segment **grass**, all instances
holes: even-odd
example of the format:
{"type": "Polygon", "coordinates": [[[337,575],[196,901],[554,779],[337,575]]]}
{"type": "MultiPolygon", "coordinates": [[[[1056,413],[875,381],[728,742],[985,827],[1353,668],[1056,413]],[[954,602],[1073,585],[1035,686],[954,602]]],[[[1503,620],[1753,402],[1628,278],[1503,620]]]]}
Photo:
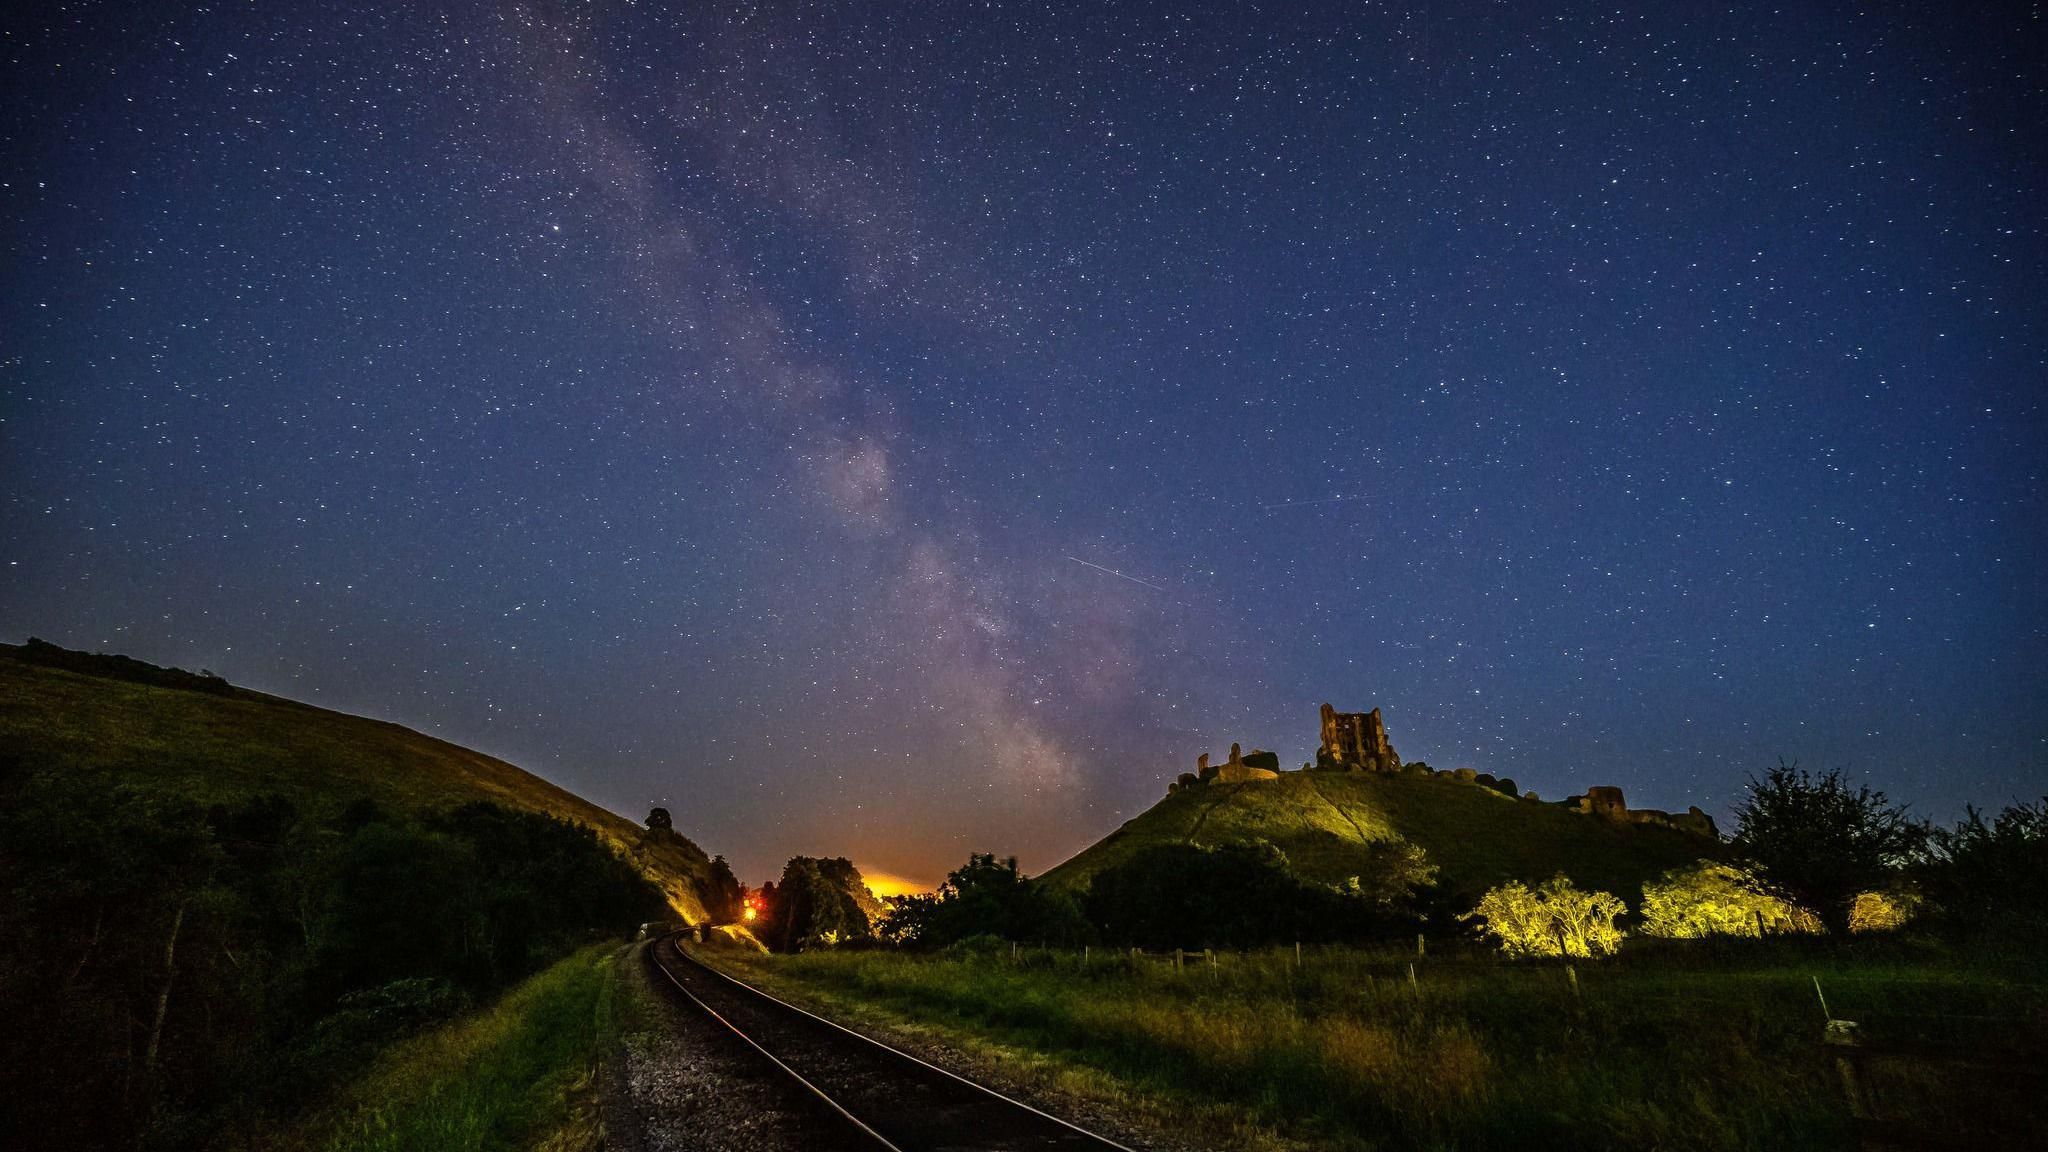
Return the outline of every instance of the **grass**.
{"type": "Polygon", "coordinates": [[[20,649],[0,644],[0,773],[11,763],[26,770],[58,772],[142,791],[183,796],[202,803],[232,802],[267,793],[279,794],[302,808],[367,798],[396,811],[450,808],[476,800],[553,815],[588,826],[636,863],[661,888],[679,917],[693,922],[704,918],[697,885],[708,874],[708,856],[682,837],[643,840],[639,825],[503,761],[393,724],[320,708],[239,688],[214,695],[38,666],[14,658],[20,649]]]}
{"type": "MultiPolygon", "coordinates": [[[[1835,1016],[1859,1019],[1879,1034],[1938,1018],[1967,1031],[1985,1016],[2034,1023],[2019,1043],[2038,1043],[2044,986],[1954,970],[1938,959],[1840,955],[1763,941],[1726,965],[1693,963],[1678,951],[1576,969],[1576,995],[1563,968],[1472,958],[1422,960],[1410,985],[1407,956],[1352,950],[1311,950],[1297,971],[1291,951],[1219,957],[1215,967],[1095,953],[1090,964],[1071,954],[922,957],[884,952],[722,959],[735,972],[823,1010],[872,1025],[908,1028],[1007,1067],[1035,1068],[1033,1078],[1160,1117],[1200,1116],[1198,1143],[1252,1146],[1293,1141],[1341,1149],[1563,1148],[1764,1149],[1852,1147],[1851,1121],[1831,1061],[1819,1046],[1823,1023],[1812,983],[1819,976],[1835,1016]],[[1237,1137],[1218,1139],[1234,1116],[1237,1137]]],[[[1953,1133],[2013,1119],[2011,1098],[1979,1095],[1966,1103],[1937,1071],[1910,1066],[1885,1070],[1885,1092],[1919,1121],[1953,1133]]]]}
{"type": "Polygon", "coordinates": [[[1285,852],[1294,871],[1307,880],[1335,884],[1364,871],[1366,844],[1403,838],[1423,848],[1440,870],[1438,890],[1470,899],[1505,880],[1541,881],[1562,870],[1580,886],[1612,892],[1634,902],[1644,881],[1717,852],[1715,845],[1666,828],[1615,824],[1546,804],[1514,799],[1479,785],[1445,777],[1326,772],[1287,772],[1275,781],[1206,785],[1170,795],[1101,841],[1045,874],[1051,883],[1079,890],[1097,873],[1123,861],[1142,848],[1158,844],[1215,845],[1254,838],[1268,840],[1285,852]]]}
{"type": "Polygon", "coordinates": [[[336,1152],[435,1152],[506,1148],[595,1149],[602,1140],[594,1109],[598,1053],[606,1051],[620,1028],[615,947],[594,945],[529,978],[488,1010],[398,1044],[287,1146],[336,1152]]]}

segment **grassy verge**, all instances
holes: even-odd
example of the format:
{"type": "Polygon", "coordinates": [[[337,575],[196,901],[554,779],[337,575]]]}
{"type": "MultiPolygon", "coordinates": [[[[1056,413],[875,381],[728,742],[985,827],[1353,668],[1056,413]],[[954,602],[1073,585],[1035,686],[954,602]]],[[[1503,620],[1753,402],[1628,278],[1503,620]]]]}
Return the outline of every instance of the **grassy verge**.
{"type": "MultiPolygon", "coordinates": [[[[1354,951],[1311,952],[1298,970],[1291,950],[1188,965],[1065,955],[919,957],[885,953],[823,953],[773,958],[721,957],[735,972],[828,1011],[874,1023],[897,1023],[990,1060],[1049,1066],[1058,1085],[1159,1115],[1208,1110],[1205,1138],[1213,1138],[1218,1107],[1263,1133],[1335,1148],[1547,1148],[1776,1149],[1853,1147],[1851,1123],[1832,1061],[1820,1047],[1822,1018],[1812,983],[1819,977],[1835,1016],[1863,1020],[1868,1031],[2005,1019],[2038,1029],[2045,1001],[2041,985],[1964,972],[1932,960],[1761,952],[1743,964],[1707,966],[1672,958],[1576,968],[1576,993],[1564,968],[1477,961],[1424,961],[1411,985],[1405,958],[1354,951]]],[[[1886,1070],[1886,1092],[1918,1121],[1964,1131],[2011,1101],[1975,1099],[1965,1115],[1939,1115],[1952,1096],[1938,1069],[1909,1067],[1886,1070]]]]}
{"type": "Polygon", "coordinates": [[[343,1100],[291,1146],[354,1152],[442,1152],[446,1150],[544,1147],[564,1150],[599,1147],[601,1136],[594,1108],[596,1057],[608,1047],[619,1026],[614,946],[593,946],[577,953],[525,981],[484,1012],[405,1041],[381,1058],[373,1069],[344,1093],[343,1100]]]}

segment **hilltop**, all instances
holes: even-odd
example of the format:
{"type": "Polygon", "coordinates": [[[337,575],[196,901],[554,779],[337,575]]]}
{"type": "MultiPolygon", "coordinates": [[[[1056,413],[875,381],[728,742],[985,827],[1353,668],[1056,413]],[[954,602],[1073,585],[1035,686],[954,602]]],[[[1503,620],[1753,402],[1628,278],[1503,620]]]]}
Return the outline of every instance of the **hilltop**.
{"type": "Polygon", "coordinates": [[[9,801],[29,773],[54,772],[147,793],[173,795],[212,805],[274,793],[301,806],[341,806],[363,798],[400,813],[451,808],[479,800],[586,825],[628,858],[663,892],[678,918],[702,922],[710,859],[696,844],[676,833],[657,834],[502,760],[387,722],[341,713],[231,685],[217,677],[158,667],[123,657],[75,652],[33,640],[22,646],[0,644],[0,801],[9,801]]]}
{"type": "Polygon", "coordinates": [[[1636,900],[1644,883],[1673,868],[1722,854],[1706,816],[1627,811],[1616,788],[1597,788],[1561,804],[1512,795],[1490,776],[1430,771],[1425,765],[1402,765],[1386,740],[1377,714],[1335,714],[1325,705],[1323,767],[1283,772],[1259,766],[1266,753],[1233,754],[1229,764],[1211,767],[1203,756],[1200,775],[1184,774],[1160,802],[1043,876],[1054,885],[1077,890],[1146,847],[1169,844],[1208,846],[1263,839],[1282,850],[1294,872],[1304,880],[1337,885],[1372,868],[1371,844],[1405,841],[1421,848],[1436,867],[1438,894],[1467,905],[1485,890],[1508,880],[1541,881],[1561,871],[1578,884],[1636,900]]]}

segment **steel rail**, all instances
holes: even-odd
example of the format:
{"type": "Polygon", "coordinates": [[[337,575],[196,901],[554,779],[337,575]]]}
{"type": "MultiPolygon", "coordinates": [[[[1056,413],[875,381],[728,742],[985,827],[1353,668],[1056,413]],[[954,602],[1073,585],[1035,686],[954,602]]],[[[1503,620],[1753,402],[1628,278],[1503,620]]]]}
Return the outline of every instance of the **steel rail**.
{"type": "MultiPolygon", "coordinates": [[[[1137,1152],[1134,1149],[926,1060],[784,1000],[713,967],[682,949],[679,932],[664,939],[673,954],[700,970],[726,982],[753,997],[918,1066],[1000,1102],[1047,1120],[1102,1148],[1123,1152],[1137,1152]]],[[[665,976],[695,1002],[762,1053],[832,1105],[834,1109],[886,1146],[896,1147],[786,1065],[693,994],[659,961],[665,976]]]]}
{"type": "MultiPolygon", "coordinates": [[[[722,1025],[880,1147],[891,1152],[905,1151],[862,1121],[817,1085],[783,1061],[688,989],[661,960],[657,951],[654,964],[678,991],[714,1020],[722,1025]]],[[[667,943],[676,954],[695,961],[683,952],[674,935],[653,944],[657,950],[662,943],[667,943]]]]}

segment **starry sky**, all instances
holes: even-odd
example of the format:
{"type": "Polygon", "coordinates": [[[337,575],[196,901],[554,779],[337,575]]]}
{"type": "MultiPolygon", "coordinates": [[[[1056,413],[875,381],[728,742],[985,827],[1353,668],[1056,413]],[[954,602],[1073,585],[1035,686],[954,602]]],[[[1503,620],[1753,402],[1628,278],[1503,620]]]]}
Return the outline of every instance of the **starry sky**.
{"type": "Polygon", "coordinates": [[[239,684],[398,721],[503,756],[634,817],[655,803],[756,883],[792,854],[848,854],[870,871],[931,881],[978,849],[1045,869],[1148,805],[1201,753],[1264,746],[1294,766],[1313,755],[1316,706],[1382,710],[1402,756],[1509,775],[1548,798],[1614,782],[1638,805],[1728,812],[1746,775],[1785,759],[1846,768],[1939,819],[2048,792],[2048,413],[2048,20],[2041,5],[907,3],[454,3],[445,4],[39,3],[0,26],[0,632],[219,672],[239,684]]]}

